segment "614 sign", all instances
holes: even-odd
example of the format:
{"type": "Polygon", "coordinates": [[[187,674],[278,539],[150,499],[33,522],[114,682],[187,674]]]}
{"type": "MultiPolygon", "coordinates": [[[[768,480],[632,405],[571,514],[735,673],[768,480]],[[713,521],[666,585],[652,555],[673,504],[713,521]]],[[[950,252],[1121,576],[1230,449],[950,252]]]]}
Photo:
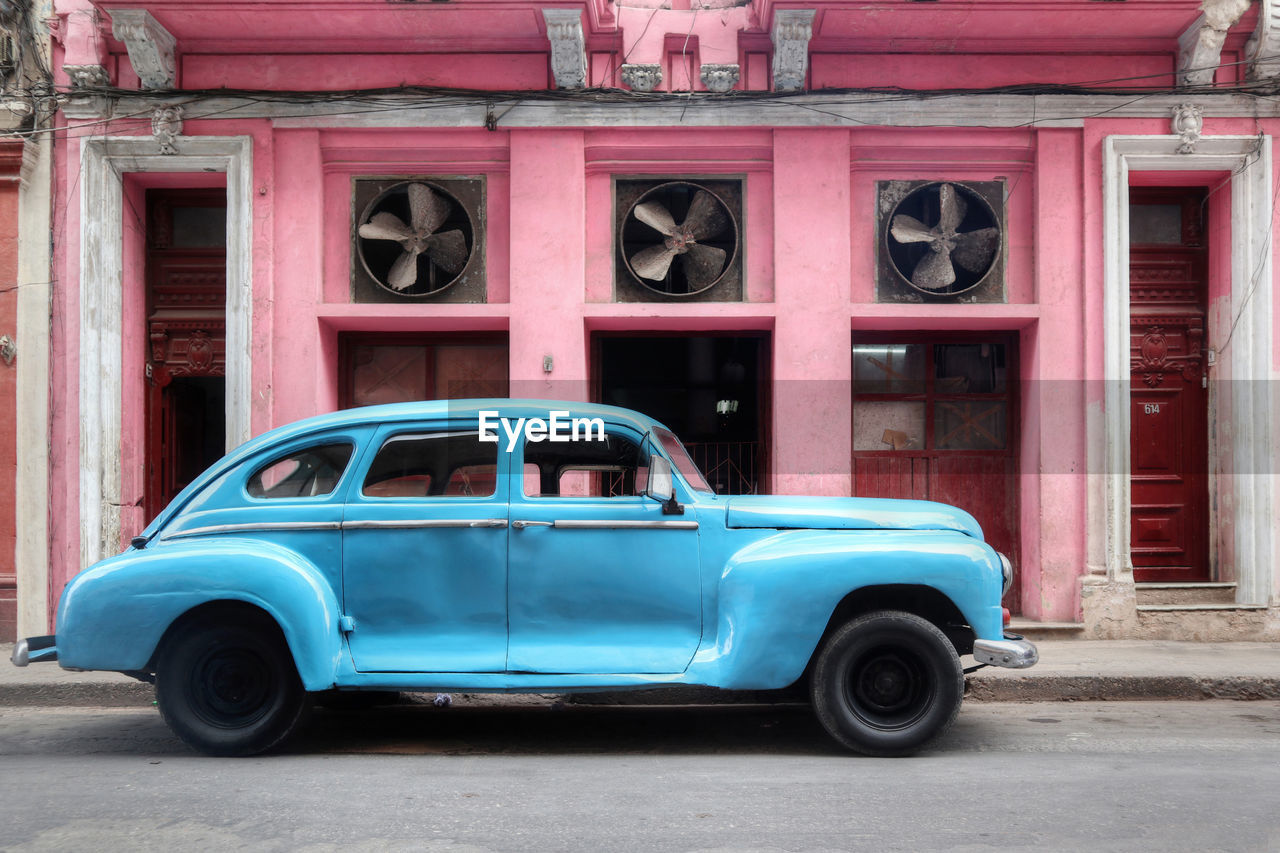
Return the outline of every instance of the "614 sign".
{"type": "Polygon", "coordinates": [[[1151,415],[1160,413],[1161,404],[1157,403],[1144,403],[1144,414],[1151,415]]]}

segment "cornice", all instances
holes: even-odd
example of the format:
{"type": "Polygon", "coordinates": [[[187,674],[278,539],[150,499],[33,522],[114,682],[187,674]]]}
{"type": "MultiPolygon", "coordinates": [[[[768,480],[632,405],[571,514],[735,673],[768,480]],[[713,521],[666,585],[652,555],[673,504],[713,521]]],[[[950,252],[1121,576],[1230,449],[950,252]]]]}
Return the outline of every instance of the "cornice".
{"type": "Polygon", "coordinates": [[[184,104],[186,121],[252,119],[270,119],[279,128],[482,128],[492,108],[500,111],[499,129],[558,127],[920,127],[928,126],[1045,128],[1082,127],[1089,118],[1157,118],[1166,123],[1176,108],[1189,103],[1199,108],[1204,118],[1280,118],[1280,100],[1235,94],[1103,95],[1014,95],[1010,94],[902,95],[820,92],[763,98],[723,94],[616,97],[609,100],[529,98],[514,99],[501,93],[483,101],[474,96],[433,96],[427,105],[420,96],[405,94],[403,109],[391,109],[392,96],[379,96],[380,110],[372,111],[362,101],[328,101],[308,105],[229,97],[156,99],[123,93],[112,103],[113,117],[126,118],[148,113],[163,103],[184,104]]]}

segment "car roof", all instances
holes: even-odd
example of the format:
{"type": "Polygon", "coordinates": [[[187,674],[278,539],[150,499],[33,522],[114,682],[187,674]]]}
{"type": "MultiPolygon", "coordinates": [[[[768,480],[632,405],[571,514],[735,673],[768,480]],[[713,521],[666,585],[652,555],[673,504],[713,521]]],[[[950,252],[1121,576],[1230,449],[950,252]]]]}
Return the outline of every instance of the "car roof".
{"type": "Polygon", "coordinates": [[[231,451],[192,481],[144,530],[143,536],[151,537],[208,483],[265,449],[275,445],[336,429],[351,428],[359,429],[420,420],[476,420],[482,411],[495,411],[505,418],[547,418],[552,411],[569,413],[571,417],[599,418],[610,423],[629,426],[642,433],[663,425],[635,411],[614,406],[576,401],[494,398],[421,401],[359,407],[317,415],[277,427],[253,438],[231,451]]]}

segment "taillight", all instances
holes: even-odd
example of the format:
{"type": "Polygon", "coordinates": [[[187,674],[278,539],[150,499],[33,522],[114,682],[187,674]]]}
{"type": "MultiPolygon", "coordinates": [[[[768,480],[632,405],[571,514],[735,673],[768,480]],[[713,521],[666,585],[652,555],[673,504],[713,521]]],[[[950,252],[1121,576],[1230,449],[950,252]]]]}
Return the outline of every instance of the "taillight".
{"type": "Polygon", "coordinates": [[[1002,607],[1002,623],[1004,627],[1008,627],[1011,622],[1011,613],[1008,607],[1002,607]]]}

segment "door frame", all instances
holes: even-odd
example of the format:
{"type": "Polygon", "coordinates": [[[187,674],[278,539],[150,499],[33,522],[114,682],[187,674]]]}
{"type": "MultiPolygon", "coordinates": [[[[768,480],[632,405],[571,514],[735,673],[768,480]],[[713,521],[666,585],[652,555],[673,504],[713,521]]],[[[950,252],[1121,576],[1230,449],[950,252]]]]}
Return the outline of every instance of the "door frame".
{"type": "Polygon", "coordinates": [[[253,378],[252,340],[253,194],[253,142],[250,136],[184,137],[179,154],[164,154],[155,137],[100,137],[81,140],[81,181],[79,215],[79,327],[78,412],[79,448],[79,565],[87,566],[119,551],[122,544],[123,469],[122,426],[124,411],[123,327],[124,323],[124,180],[129,173],[225,173],[227,204],[226,320],[227,336],[226,444],[229,450],[250,439],[253,378]]]}
{"type": "MultiPolygon", "coordinates": [[[[1184,141],[1178,136],[1105,136],[1103,142],[1103,408],[1099,441],[1090,441],[1090,470],[1102,474],[1091,479],[1088,536],[1089,573],[1093,582],[1115,582],[1132,585],[1131,537],[1129,227],[1130,172],[1182,172],[1178,183],[1189,184],[1184,174],[1198,170],[1231,174],[1221,192],[1230,194],[1230,318],[1237,318],[1230,349],[1209,378],[1230,380],[1221,394],[1211,395],[1208,452],[1210,494],[1218,496],[1218,516],[1210,519],[1211,530],[1229,524],[1231,556],[1229,567],[1222,558],[1223,542],[1210,538],[1210,566],[1235,575],[1238,604],[1267,604],[1271,596],[1275,498],[1270,456],[1273,443],[1271,374],[1272,342],[1272,136],[1202,136],[1191,153],[1179,153],[1184,141]],[[1221,428],[1228,422],[1251,425],[1249,440],[1224,441],[1221,428]],[[1230,497],[1231,517],[1223,518],[1223,497],[1230,497]],[[1217,476],[1223,470],[1244,476],[1217,476]]],[[[1206,343],[1211,349],[1221,346],[1210,323],[1206,343]]]]}

